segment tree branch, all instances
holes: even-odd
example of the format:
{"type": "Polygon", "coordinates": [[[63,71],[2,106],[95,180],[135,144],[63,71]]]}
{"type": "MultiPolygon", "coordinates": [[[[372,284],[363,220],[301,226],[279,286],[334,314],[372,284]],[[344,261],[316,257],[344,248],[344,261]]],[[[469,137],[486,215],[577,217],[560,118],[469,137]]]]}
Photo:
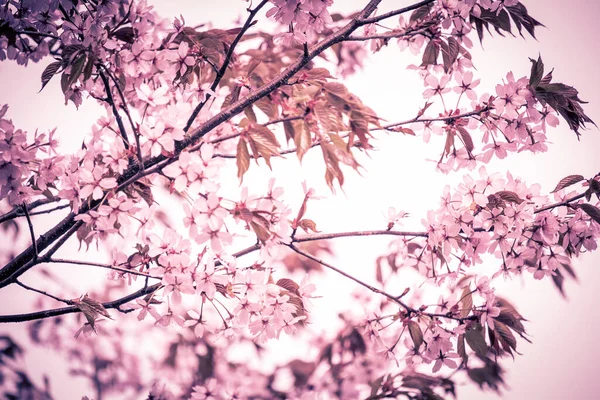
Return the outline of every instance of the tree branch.
{"type": "Polygon", "coordinates": [[[32,291],[43,295],[53,299],[60,302],[64,303],[68,305],[73,305],[73,302],[70,300],[63,299],[50,294],[46,292],[29,286],[23,283],[16,279],[15,283],[25,289],[29,291],[32,291]]]}
{"type": "MultiPolygon", "coordinates": [[[[0,223],[25,215],[22,206],[17,206],[10,211],[0,216],[0,223]]],[[[40,206],[54,202],[61,201],[57,198],[55,199],[41,199],[31,202],[28,206],[28,210],[32,210],[40,206]]],[[[29,215],[34,215],[33,213],[29,215]]]]}
{"type": "Polygon", "coordinates": [[[105,70],[110,78],[112,80],[121,100],[122,106],[121,106],[125,113],[127,117],[131,127],[134,137],[136,143],[136,147],[139,165],[142,171],[144,167],[143,161],[143,157],[140,142],[139,133],[134,123],[128,108],[126,100],[123,92],[119,86],[118,82],[116,78],[112,72],[101,65],[105,70]]]}
{"type": "MultiPolygon", "coordinates": [[[[243,109],[271,93],[284,84],[297,73],[311,60],[330,47],[345,40],[351,33],[364,24],[360,20],[368,17],[382,0],[371,0],[359,15],[345,26],[327,37],[310,49],[308,57],[301,57],[271,80],[245,97],[240,99],[205,122],[188,135],[184,140],[179,143],[173,155],[161,155],[148,159],[144,164],[144,173],[140,174],[139,168],[131,166],[119,177],[117,190],[121,190],[141,177],[149,174],[147,170],[162,163],[161,168],[175,161],[183,150],[195,144],[207,134],[224,122],[243,111],[243,109]]],[[[33,248],[31,245],[0,270],[0,288],[10,284],[12,280],[33,266],[30,262],[33,256],[33,248]]],[[[40,237],[37,242],[38,250],[42,251],[70,229],[75,222],[74,218],[76,214],[72,212],[60,222],[40,237]]],[[[79,209],[79,213],[84,213],[100,204],[99,199],[79,209]]]]}
{"type": "MultiPolygon", "coordinates": [[[[30,313],[0,316],[0,323],[9,323],[30,321],[68,314],[81,312],[80,308],[73,306],[59,308],[30,313]]],[[[133,293],[113,301],[102,303],[105,309],[117,309],[122,305],[128,302],[151,293],[163,286],[158,282],[157,284],[143,288],[133,293]]]]}
{"type": "Polygon", "coordinates": [[[361,20],[362,23],[367,24],[375,23],[394,16],[402,14],[407,12],[412,11],[425,5],[430,4],[434,2],[434,0],[424,0],[419,2],[403,8],[395,10],[376,16],[369,18],[365,18],[361,20]]]}
{"type": "Polygon", "coordinates": [[[77,265],[90,266],[108,269],[120,272],[149,278],[154,279],[162,280],[162,277],[153,276],[146,273],[128,269],[123,268],[107,264],[75,260],[61,259],[50,258],[44,261],[47,263],[55,263],[77,265]]]}
{"type": "Polygon", "coordinates": [[[320,233],[302,236],[294,238],[294,242],[304,242],[337,238],[346,237],[376,236],[381,235],[403,236],[414,237],[428,237],[428,234],[425,232],[414,232],[379,230],[372,230],[370,231],[354,231],[334,233],[328,233],[322,234],[320,233]]]}
{"type": "Polygon", "coordinates": [[[422,314],[431,317],[444,318],[454,320],[461,322],[463,321],[477,319],[475,315],[464,317],[454,317],[451,313],[445,314],[423,312],[421,309],[416,309],[403,302],[401,299],[404,295],[394,296],[384,291],[366,283],[338,268],[317,258],[310,254],[299,249],[293,244],[286,245],[296,253],[322,265],[327,268],[334,271],[343,276],[355,282],[373,292],[384,296],[396,303],[405,309],[409,315],[413,315],[422,314]]]}
{"type": "Polygon", "coordinates": [[[107,100],[111,107],[119,128],[119,131],[123,141],[125,149],[129,149],[130,144],[128,140],[126,131],[121,117],[116,106],[112,93],[108,79],[104,73],[98,69],[98,73],[104,83],[105,89],[107,96],[107,100]]]}
{"type": "MultiPolygon", "coordinates": [[[[258,11],[268,3],[268,0],[263,0],[253,9],[249,9],[249,15],[245,23],[229,48],[222,66],[218,71],[211,87],[211,91],[215,91],[226,71],[229,65],[235,49],[242,37],[253,24],[253,20],[258,11]]],[[[195,107],[184,128],[184,132],[188,132],[188,131],[199,113],[211,97],[210,93],[207,93],[205,99],[195,107]]]]}
{"type": "Polygon", "coordinates": [[[30,217],[27,207],[27,203],[23,203],[22,208],[25,215],[27,221],[30,234],[32,240],[32,244],[34,252],[34,256],[33,260],[36,261],[39,255],[35,236],[33,224],[30,217]]]}
{"type": "Polygon", "coordinates": [[[322,265],[327,268],[332,270],[345,277],[353,281],[375,293],[382,295],[386,297],[396,303],[400,305],[405,309],[410,312],[416,311],[414,309],[403,302],[399,297],[393,296],[386,292],[379,289],[360,280],[338,268],[319,259],[308,253],[301,250],[292,244],[289,244],[288,247],[295,252],[305,257],[322,265]]]}

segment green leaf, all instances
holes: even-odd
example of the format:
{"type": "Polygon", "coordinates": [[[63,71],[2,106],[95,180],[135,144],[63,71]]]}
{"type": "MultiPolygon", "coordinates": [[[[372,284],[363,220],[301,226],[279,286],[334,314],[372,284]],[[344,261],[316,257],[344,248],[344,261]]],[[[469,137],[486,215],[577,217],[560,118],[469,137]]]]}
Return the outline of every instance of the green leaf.
{"type": "Polygon", "coordinates": [[[587,203],[584,203],[579,205],[579,209],[580,208],[590,216],[596,223],[600,224],[600,209],[592,205],[587,203]]]}
{"type": "Polygon", "coordinates": [[[464,334],[460,334],[457,339],[457,352],[462,359],[465,364],[466,364],[468,360],[468,356],[466,352],[465,339],[465,338],[464,334]]]}
{"type": "Polygon", "coordinates": [[[71,88],[71,87],[79,78],[84,68],[86,61],[87,57],[85,53],[81,53],[75,60],[72,64],[67,83],[67,90],[71,88]]]}
{"type": "Polygon", "coordinates": [[[439,48],[437,44],[432,40],[430,40],[425,48],[422,58],[422,62],[421,66],[435,65],[437,64],[437,60],[439,53],[439,48]]]}
{"type": "Polygon", "coordinates": [[[474,144],[471,136],[468,131],[461,127],[456,128],[460,134],[462,140],[466,150],[470,156],[471,154],[474,149],[474,144]]]}
{"type": "Polygon", "coordinates": [[[112,33],[110,36],[114,37],[119,40],[123,41],[130,44],[133,44],[136,38],[137,33],[135,29],[131,27],[123,27],[112,33]]]}
{"type": "Polygon", "coordinates": [[[408,321],[408,327],[411,338],[415,347],[415,349],[419,349],[419,348],[423,342],[423,334],[421,329],[418,323],[414,321],[410,320],[412,321],[408,321]]]}
{"type": "Polygon", "coordinates": [[[411,15],[409,20],[411,23],[419,20],[423,19],[428,16],[432,7],[432,5],[430,4],[426,4],[416,9],[411,15]]]}
{"type": "Polygon", "coordinates": [[[83,71],[83,81],[87,81],[91,77],[93,70],[95,59],[95,58],[92,54],[88,59],[87,63],[83,71]]]}
{"type": "Polygon", "coordinates": [[[42,86],[40,90],[40,92],[42,91],[47,84],[56,73],[60,67],[61,66],[61,62],[59,60],[48,65],[43,72],[41,78],[42,86]]]}
{"type": "Polygon", "coordinates": [[[543,76],[544,70],[544,65],[540,56],[539,55],[537,60],[531,59],[532,64],[529,82],[529,85],[534,87],[540,84],[543,76]]]}
{"type": "Polygon", "coordinates": [[[481,357],[485,358],[488,352],[488,346],[485,340],[484,334],[481,325],[477,324],[476,326],[466,331],[464,335],[467,343],[476,354],[481,357]]]}
{"type": "Polygon", "coordinates": [[[512,350],[516,351],[517,341],[515,337],[507,325],[497,320],[494,320],[494,331],[497,335],[497,337],[504,350],[512,355],[512,350]]]}
{"type": "Polygon", "coordinates": [[[555,188],[551,193],[553,193],[572,185],[585,179],[582,175],[569,175],[559,181],[559,182],[555,188]]]}

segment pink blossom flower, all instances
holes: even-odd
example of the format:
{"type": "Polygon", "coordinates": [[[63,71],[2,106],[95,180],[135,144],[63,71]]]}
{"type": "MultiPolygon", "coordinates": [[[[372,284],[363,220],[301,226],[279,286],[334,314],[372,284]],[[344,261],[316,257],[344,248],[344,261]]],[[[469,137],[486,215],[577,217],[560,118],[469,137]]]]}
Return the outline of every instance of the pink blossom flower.
{"type": "Polygon", "coordinates": [[[160,86],[153,90],[147,83],[143,83],[135,89],[139,99],[152,107],[160,106],[169,103],[169,99],[167,95],[169,89],[167,85],[160,86]]]}

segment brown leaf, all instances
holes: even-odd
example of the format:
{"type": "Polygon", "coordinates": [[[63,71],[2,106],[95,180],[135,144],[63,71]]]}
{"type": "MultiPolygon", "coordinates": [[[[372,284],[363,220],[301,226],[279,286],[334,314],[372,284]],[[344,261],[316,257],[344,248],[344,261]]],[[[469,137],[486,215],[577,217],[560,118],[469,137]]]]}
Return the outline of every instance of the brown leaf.
{"type": "Polygon", "coordinates": [[[457,352],[464,362],[466,363],[468,359],[468,356],[466,352],[465,339],[464,334],[460,334],[458,337],[457,342],[457,352]]]}
{"type": "Polygon", "coordinates": [[[286,139],[289,143],[289,140],[294,140],[295,134],[295,124],[292,123],[296,121],[284,121],[283,123],[285,135],[286,135],[286,139]]]}
{"type": "Polygon", "coordinates": [[[252,106],[246,106],[248,107],[244,108],[244,113],[249,120],[254,123],[258,122],[257,121],[257,118],[252,106]]]}
{"type": "Polygon", "coordinates": [[[470,313],[473,305],[472,295],[469,286],[466,286],[463,290],[460,301],[461,305],[460,317],[463,318],[467,317],[470,313]]]}
{"type": "Polygon", "coordinates": [[[271,156],[279,154],[279,148],[280,146],[275,136],[268,128],[261,125],[254,125],[250,130],[249,138],[251,147],[252,147],[254,153],[257,153],[264,158],[268,166],[271,167],[270,160],[271,156]]]}
{"type": "Polygon", "coordinates": [[[298,226],[303,229],[306,233],[309,233],[309,229],[310,230],[314,232],[319,232],[316,228],[316,223],[313,221],[309,219],[304,219],[298,222],[298,226]]]}
{"type": "Polygon", "coordinates": [[[258,240],[263,243],[270,239],[272,235],[270,231],[264,227],[254,221],[250,221],[249,226],[250,224],[250,226],[257,236],[258,240]]]}
{"type": "Polygon", "coordinates": [[[333,183],[334,179],[337,179],[340,186],[342,186],[344,181],[344,177],[342,172],[339,166],[339,160],[336,155],[332,145],[327,143],[322,142],[321,147],[326,168],[326,172],[325,176],[326,182],[333,191],[333,183]]]}
{"type": "Polygon", "coordinates": [[[311,136],[309,128],[306,123],[303,123],[301,128],[295,131],[294,142],[296,146],[296,153],[299,160],[301,162],[304,155],[307,151],[311,148],[312,144],[311,136]]]}
{"type": "Polygon", "coordinates": [[[416,135],[414,131],[412,129],[399,126],[395,127],[386,128],[386,130],[396,132],[400,132],[404,134],[409,134],[407,135],[415,136],[416,135]]]}
{"type": "Polygon", "coordinates": [[[260,109],[264,113],[272,120],[279,118],[279,111],[278,106],[266,97],[255,102],[254,105],[260,109]]]}
{"type": "Polygon", "coordinates": [[[102,316],[107,318],[112,319],[112,318],[105,308],[101,303],[97,301],[92,299],[86,294],[82,298],[78,299],[74,299],[73,302],[78,309],[83,313],[92,329],[95,331],[95,323],[99,316],[102,316]]]}
{"type": "Polygon", "coordinates": [[[504,350],[511,354],[512,354],[512,350],[516,350],[517,342],[515,337],[508,327],[508,326],[501,322],[494,319],[494,330],[498,335],[500,340],[499,340],[504,350]]]}
{"type": "Polygon", "coordinates": [[[247,145],[244,139],[241,137],[237,145],[236,162],[238,170],[238,178],[240,179],[240,183],[243,179],[243,176],[249,168],[250,164],[250,155],[248,151],[247,145]]]}
{"type": "Polygon", "coordinates": [[[426,102],[424,106],[419,110],[417,114],[416,119],[420,118],[425,112],[433,103],[434,102],[426,102]]]}
{"type": "Polygon", "coordinates": [[[306,80],[313,80],[317,81],[326,82],[328,78],[329,79],[333,79],[333,77],[327,69],[323,68],[314,68],[308,71],[303,71],[306,80]]]}
{"type": "Polygon", "coordinates": [[[295,295],[300,295],[299,290],[299,286],[296,282],[291,279],[287,278],[282,278],[277,281],[276,285],[281,287],[292,293],[297,294],[295,295]]]}

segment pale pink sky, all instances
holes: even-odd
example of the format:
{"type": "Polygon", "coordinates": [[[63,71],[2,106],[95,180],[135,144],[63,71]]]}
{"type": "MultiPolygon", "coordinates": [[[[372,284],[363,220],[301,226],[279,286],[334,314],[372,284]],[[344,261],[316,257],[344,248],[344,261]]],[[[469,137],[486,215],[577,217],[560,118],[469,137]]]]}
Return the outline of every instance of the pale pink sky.
{"type": "MultiPolygon", "coordinates": [[[[530,322],[526,325],[534,344],[519,341],[518,348],[523,355],[501,363],[508,370],[506,381],[511,388],[502,398],[510,400],[533,399],[595,399],[600,390],[596,361],[600,356],[597,340],[600,322],[596,305],[600,283],[600,251],[573,262],[581,283],[567,282],[566,288],[569,299],[564,301],[548,281],[540,282],[528,279],[496,284],[500,294],[512,300],[530,322]]],[[[524,0],[531,14],[547,26],[538,30],[538,40],[496,37],[484,41],[485,52],[474,50],[474,60],[484,87],[489,90],[512,69],[517,76],[527,75],[530,65],[528,58],[541,54],[548,68],[555,67],[554,78],[574,86],[580,91],[580,98],[590,102],[585,111],[595,120],[600,121],[600,87],[598,73],[598,49],[600,3],[593,1],[548,2],[540,0],[524,0]]],[[[362,176],[349,176],[342,193],[311,208],[322,231],[368,228],[381,221],[381,215],[390,205],[408,211],[419,221],[428,208],[435,208],[443,186],[457,181],[463,173],[448,177],[435,173],[433,163],[423,163],[424,158],[436,158],[439,148],[433,142],[425,146],[420,139],[381,136],[372,160],[363,160],[366,171],[362,176]]],[[[6,63],[0,65],[0,104],[10,104],[9,115],[17,126],[32,132],[37,128],[44,131],[57,125],[62,133],[80,138],[89,131],[90,124],[101,112],[96,105],[85,105],[77,113],[72,106],[63,107],[56,81],[39,95],[39,77],[45,64],[23,70],[6,63]]],[[[382,117],[394,122],[413,115],[421,101],[422,87],[414,72],[405,71],[407,57],[392,43],[347,84],[382,117]]],[[[554,144],[548,153],[533,157],[522,154],[489,166],[488,171],[503,171],[509,168],[528,182],[541,182],[545,193],[550,191],[559,179],[570,174],[592,175],[600,170],[597,152],[600,147],[599,133],[596,127],[584,132],[580,143],[563,123],[548,136],[554,144]]],[[[189,25],[210,20],[218,27],[229,28],[232,17],[247,4],[240,0],[210,1],[153,1],[162,14],[173,17],[183,13],[189,25]]],[[[336,242],[338,253],[334,263],[370,280],[374,279],[371,267],[387,242],[349,239],[336,242]]],[[[470,383],[459,388],[459,399],[498,399],[494,393],[480,391],[470,383]]],[[[286,178],[300,180],[311,175],[309,154],[302,169],[296,163],[285,170],[286,178]]],[[[365,1],[337,1],[336,9],[354,10],[365,1]]],[[[49,353],[36,357],[48,366],[56,362],[49,353]]],[[[61,399],[81,399],[81,394],[61,391],[61,399]]],[[[340,283],[338,289],[342,294],[354,288],[351,284],[340,283]]],[[[384,0],[383,5],[408,5],[412,2],[384,0]]],[[[248,180],[257,179],[260,171],[250,169],[248,180]]],[[[312,182],[322,185],[322,170],[312,182]]],[[[272,347],[285,349],[290,342],[285,341],[272,347]]],[[[318,317],[325,321],[332,316],[325,311],[318,317]]],[[[14,333],[21,328],[8,327],[14,333]]],[[[1,301],[9,298],[0,293],[1,301]]]]}

